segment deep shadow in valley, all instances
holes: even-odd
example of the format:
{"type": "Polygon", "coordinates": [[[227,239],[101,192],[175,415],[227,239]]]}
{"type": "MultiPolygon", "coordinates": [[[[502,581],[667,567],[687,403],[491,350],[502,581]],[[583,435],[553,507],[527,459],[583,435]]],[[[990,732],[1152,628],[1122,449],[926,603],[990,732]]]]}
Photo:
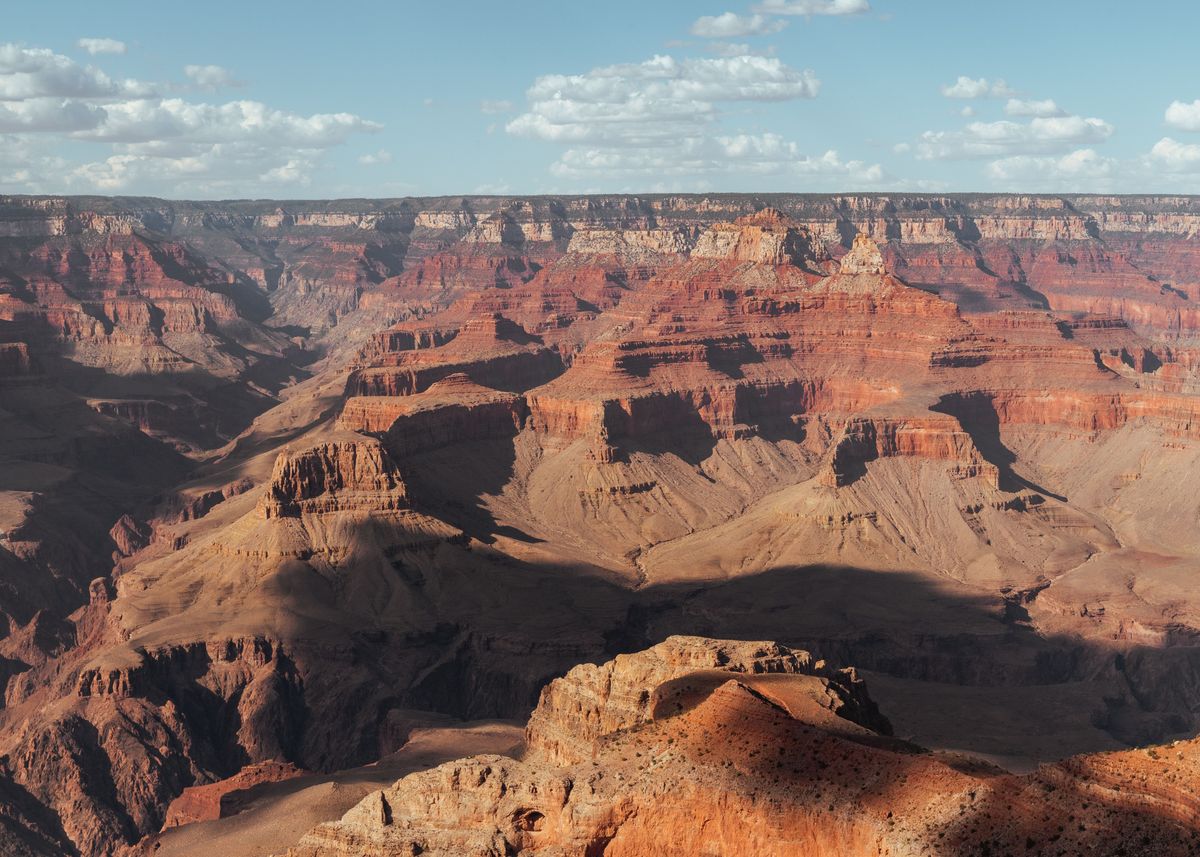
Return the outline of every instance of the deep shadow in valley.
{"type": "MultiPolygon", "coordinates": [[[[807,650],[834,664],[871,672],[882,700],[916,737],[990,755],[1047,758],[1167,739],[1200,730],[1200,650],[1185,635],[1167,649],[1041,633],[1029,622],[1028,604],[1015,611],[1000,593],[987,593],[926,573],[823,566],[783,566],[725,581],[645,586],[635,591],[614,582],[610,572],[597,567],[524,561],[496,549],[498,536],[536,547],[539,538],[497,520],[486,497],[500,495],[515,472],[518,453],[511,440],[497,438],[426,455],[401,465],[418,510],[450,522],[487,546],[482,551],[459,545],[440,550],[437,557],[389,550],[396,587],[412,589],[412,598],[449,630],[444,649],[415,686],[394,688],[402,704],[466,718],[525,716],[546,681],[577,663],[643,649],[673,634],[695,634],[720,638],[773,640],[807,650]],[[1054,719],[1054,728],[1038,728],[1039,718],[1054,719]],[[964,724],[979,723],[977,736],[964,724]],[[503,658],[493,649],[502,640],[503,658]]],[[[985,457],[998,466],[1007,484],[1057,496],[1015,474],[990,401],[945,402],[937,408],[960,419],[985,457]]],[[[390,630],[378,645],[401,644],[390,630]]],[[[653,440],[628,451],[655,452],[653,440]]]]}
{"type": "Polygon", "coordinates": [[[1043,635],[1027,623],[1006,618],[1003,600],[914,573],[828,566],[778,567],[734,580],[701,585],[651,585],[635,592],[609,583],[594,569],[537,566],[509,560],[456,570],[460,583],[494,592],[493,609],[457,615],[453,602],[432,606],[459,632],[456,638],[473,641],[400,695],[408,706],[433,708],[458,717],[522,717],[526,712],[511,705],[523,697],[531,709],[543,683],[581,661],[601,661],[619,653],[641,650],[675,633],[744,640],[773,640],[809,651],[835,665],[875,673],[885,716],[890,698],[900,707],[900,734],[990,756],[1047,759],[1130,744],[1153,743],[1197,732],[1200,707],[1200,648],[1188,645],[1161,649],[1043,635]],[[574,639],[537,639],[527,634],[525,618],[541,611],[562,613],[574,639]],[[489,685],[503,684],[501,699],[489,700],[480,690],[489,685]],[[522,650],[532,656],[544,673],[519,663],[522,650]],[[502,639],[501,658],[493,650],[502,639]],[[501,593],[515,594],[507,604],[501,593]]]}

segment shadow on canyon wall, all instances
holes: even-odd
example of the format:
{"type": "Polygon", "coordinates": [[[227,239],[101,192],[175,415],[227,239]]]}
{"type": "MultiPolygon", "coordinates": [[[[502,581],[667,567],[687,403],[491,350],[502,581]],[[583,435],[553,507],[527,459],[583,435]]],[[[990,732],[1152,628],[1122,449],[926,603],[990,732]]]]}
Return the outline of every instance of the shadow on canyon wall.
{"type": "Polygon", "coordinates": [[[1200,646],[1182,645],[1160,648],[1043,634],[1005,609],[1004,600],[946,584],[919,573],[822,566],[779,567],[730,581],[696,585],[652,586],[634,592],[603,581],[594,570],[509,563],[477,569],[472,586],[516,593],[514,604],[496,600],[496,612],[454,617],[453,604],[441,605],[460,649],[400,696],[408,704],[466,718],[524,716],[520,702],[531,708],[543,683],[578,662],[604,660],[616,654],[641,650],[674,634],[694,634],[719,638],[773,640],[807,650],[839,667],[852,667],[908,682],[941,722],[952,709],[977,712],[989,725],[974,742],[969,729],[954,728],[957,749],[1020,756],[1022,731],[1058,710],[1075,720],[1065,725],[1063,746],[1032,740],[1029,756],[1049,758],[1129,744],[1151,743],[1196,733],[1200,725],[1200,646]],[[521,618],[536,611],[559,611],[576,631],[584,629],[597,635],[594,652],[586,645],[568,646],[563,639],[539,640],[523,635],[521,618]],[[519,652],[527,652],[539,667],[562,666],[541,676],[521,665],[519,652]],[[486,685],[504,689],[497,697],[480,691],[486,685]],[[495,642],[501,637],[505,653],[497,658],[495,642]]]}

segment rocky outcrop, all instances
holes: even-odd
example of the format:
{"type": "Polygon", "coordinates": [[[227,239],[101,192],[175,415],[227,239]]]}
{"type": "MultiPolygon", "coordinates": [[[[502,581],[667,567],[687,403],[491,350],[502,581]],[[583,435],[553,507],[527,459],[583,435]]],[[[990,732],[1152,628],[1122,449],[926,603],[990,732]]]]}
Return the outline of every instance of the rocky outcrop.
{"type": "Polygon", "coordinates": [[[857,274],[880,275],[884,274],[884,262],[882,254],[874,241],[867,235],[860,233],[855,238],[849,252],[842,257],[839,262],[839,273],[853,275],[857,274]]]}
{"type": "Polygon", "coordinates": [[[347,394],[355,396],[404,396],[422,392],[431,385],[452,375],[462,375],[479,385],[516,392],[541,384],[561,371],[562,359],[519,326],[496,311],[467,321],[441,344],[426,348],[406,348],[412,341],[396,332],[375,343],[387,347],[400,346],[399,350],[374,350],[367,355],[373,364],[355,371],[347,384],[347,394]]]}
{"type": "Polygon", "coordinates": [[[960,478],[982,477],[994,487],[998,487],[998,468],[985,460],[970,436],[956,419],[932,417],[918,420],[908,420],[856,418],[848,421],[833,445],[828,469],[822,476],[824,482],[834,487],[847,486],[864,473],[868,462],[881,458],[904,456],[954,462],[953,474],[960,478]]]}
{"type": "Polygon", "coordinates": [[[265,494],[258,504],[259,515],[267,519],[326,513],[362,511],[381,512],[407,508],[408,500],[404,483],[389,453],[379,441],[359,439],[327,442],[306,449],[283,452],[277,459],[265,494]]]}
{"type": "Polygon", "coordinates": [[[778,210],[766,209],[751,215],[747,215],[731,223],[717,223],[700,235],[691,251],[692,257],[776,265],[789,264],[812,265],[814,253],[810,238],[798,225],[790,222],[778,210]]]}
{"type": "Polygon", "coordinates": [[[594,759],[601,737],[633,728],[657,718],[683,698],[677,680],[690,675],[699,684],[701,675],[714,671],[722,673],[721,682],[732,674],[742,676],[751,684],[759,676],[809,677],[816,693],[825,697],[831,713],[885,732],[890,730],[852,670],[835,671],[806,653],[768,642],[725,641],[691,637],[672,637],[657,646],[634,654],[622,655],[602,665],[580,665],[545,687],[526,728],[526,757],[564,766],[594,759]]]}
{"type": "Polygon", "coordinates": [[[477,385],[464,374],[452,374],[420,393],[410,396],[358,396],[347,399],[339,421],[344,428],[384,437],[386,445],[399,458],[468,441],[513,437],[522,427],[528,412],[524,398],[477,385]]]}
{"type": "Polygon", "coordinates": [[[591,228],[575,230],[567,247],[567,253],[583,256],[610,256],[614,258],[648,261],[655,256],[676,256],[688,253],[695,242],[695,237],[687,228],[663,229],[628,229],[624,230],[591,228]]]}
{"type": "MultiPolygon", "coordinates": [[[[1185,855],[1198,833],[1197,805],[1182,786],[1195,772],[1199,756],[1193,742],[1150,752],[1164,769],[1147,778],[1147,761],[1127,753],[1113,759],[1084,757],[1019,778],[965,759],[939,758],[856,725],[839,733],[822,714],[801,675],[741,671],[741,658],[705,670],[701,647],[747,645],[673,640],[662,645],[690,648],[681,661],[700,661],[691,669],[679,663],[675,678],[658,684],[655,668],[643,673],[647,683],[623,684],[639,671],[627,665],[594,668],[619,681],[609,694],[603,682],[585,684],[605,697],[598,709],[591,694],[568,700],[548,689],[538,710],[566,701],[554,709],[564,729],[574,729],[590,751],[584,759],[550,758],[536,748],[522,760],[480,755],[411,775],[367,798],[338,821],[317,826],[288,852],[289,857],[331,857],[355,854],[497,855],[536,853],[687,854],[717,852],[773,857],[797,853],[862,857],[884,853],[968,855],[999,849],[1013,851],[1153,848],[1157,854],[1185,855]],[[642,709],[653,698],[670,703],[647,714],[642,709]],[[611,720],[601,713],[610,696],[616,703],[611,720]]],[[[761,668],[791,666],[768,655],[761,668]]]]}

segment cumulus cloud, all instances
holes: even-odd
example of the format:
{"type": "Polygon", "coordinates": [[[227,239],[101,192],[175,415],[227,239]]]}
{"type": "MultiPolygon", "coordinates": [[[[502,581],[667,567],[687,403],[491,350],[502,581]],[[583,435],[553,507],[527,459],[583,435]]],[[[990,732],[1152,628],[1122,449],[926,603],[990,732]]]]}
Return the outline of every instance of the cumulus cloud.
{"type": "Polygon", "coordinates": [[[1158,141],[1152,148],[1148,157],[1149,165],[1155,169],[1175,173],[1187,173],[1200,172],[1200,144],[1187,144],[1179,142],[1169,137],[1165,137],[1158,141]]]}
{"type": "Polygon", "coordinates": [[[691,34],[703,38],[724,39],[772,34],[780,31],[787,25],[786,21],[777,19],[773,20],[759,14],[744,16],[731,12],[726,12],[717,16],[704,16],[697,19],[690,27],[691,34]]]}
{"type": "Polygon", "coordinates": [[[645,62],[602,67],[577,75],[547,75],[536,79],[527,92],[528,108],[505,126],[510,134],[563,144],[568,147],[550,169],[559,178],[601,180],[609,176],[645,180],[661,177],[701,177],[722,174],[778,174],[784,176],[849,176],[864,183],[878,180],[879,174],[857,161],[842,161],[835,152],[811,158],[773,134],[727,135],[721,125],[728,108],[751,103],[792,101],[816,97],[821,85],[811,71],[794,69],[776,58],[742,54],[727,57],[678,60],[669,56],[656,56],[645,62]]]}
{"type": "Polygon", "coordinates": [[[270,108],[261,102],[242,100],[218,105],[192,102],[173,98],[133,100],[106,105],[106,120],[94,129],[75,133],[78,138],[126,143],[158,142],[179,139],[192,143],[207,143],[249,141],[301,147],[326,148],[343,142],[351,133],[376,130],[381,126],[349,113],[301,115],[270,108]]]}
{"type": "Polygon", "coordinates": [[[1200,99],[1188,103],[1176,100],[1170,104],[1165,113],[1165,121],[1171,127],[1179,130],[1190,131],[1200,131],[1200,99]]]}
{"type": "MultiPolygon", "coordinates": [[[[1050,174],[1067,175],[1071,168],[1110,166],[1112,162],[1099,158],[1089,147],[1106,141],[1114,132],[1114,127],[1103,119],[1070,114],[1051,99],[1029,99],[1017,97],[1004,80],[959,76],[954,83],[940,87],[944,97],[957,99],[1007,98],[1004,109],[1008,116],[1029,120],[970,121],[959,130],[926,131],[916,140],[915,153],[920,160],[993,159],[987,174],[996,180],[1023,171],[1032,177],[1046,179],[1050,174]]],[[[972,105],[965,105],[960,113],[970,120],[977,113],[972,105]]]]}
{"type": "Polygon", "coordinates": [[[106,112],[102,107],[81,101],[56,98],[34,98],[18,101],[0,101],[0,132],[80,132],[96,128],[106,119],[106,112]]]}
{"type": "Polygon", "coordinates": [[[940,88],[942,95],[949,98],[972,99],[991,97],[995,98],[1008,97],[1015,94],[1003,79],[990,81],[986,78],[975,79],[960,75],[953,84],[944,85],[940,88]]]}
{"type": "Polygon", "coordinates": [[[1059,107],[1053,99],[1033,100],[1024,100],[1010,97],[1005,106],[1005,113],[1011,116],[1032,117],[1058,117],[1067,116],[1066,112],[1059,107]]]}
{"type": "Polygon", "coordinates": [[[392,154],[388,151],[381,148],[375,152],[365,154],[358,157],[358,163],[369,166],[388,164],[392,162],[393,158],[392,154]]]}
{"type": "Polygon", "coordinates": [[[186,65],[183,72],[195,85],[201,88],[214,91],[220,88],[240,86],[242,85],[227,68],[217,65],[186,65]]]}
{"type": "Polygon", "coordinates": [[[480,102],[480,109],[482,113],[490,115],[505,113],[512,111],[514,106],[512,102],[508,100],[484,100],[480,102]]]}
{"type": "Polygon", "coordinates": [[[781,101],[816,97],[821,84],[811,71],[795,70],[776,58],[750,56],[677,60],[669,56],[657,56],[642,63],[602,67],[577,75],[548,75],[538,78],[528,91],[529,109],[508,123],[506,129],[515,135],[566,143],[603,142],[618,145],[643,145],[695,135],[716,118],[718,102],[781,101]]]}
{"type": "Polygon", "coordinates": [[[763,0],[754,7],[754,11],[767,14],[778,15],[809,16],[836,16],[865,14],[871,10],[868,0],[763,0]]]}
{"type": "Polygon", "coordinates": [[[550,170],[558,178],[602,180],[608,178],[622,178],[643,182],[649,179],[672,179],[665,187],[678,187],[682,179],[739,175],[803,181],[807,185],[824,182],[826,187],[843,187],[849,184],[864,186],[880,184],[885,178],[881,165],[854,160],[843,160],[836,151],[830,150],[819,156],[806,156],[796,143],[788,141],[776,134],[767,133],[758,135],[744,134],[690,140],[675,148],[616,149],[612,148],[568,149],[550,170]]]}
{"type": "Polygon", "coordinates": [[[550,168],[553,174],[564,179],[628,179],[689,178],[693,176],[777,176],[781,179],[829,180],[831,186],[880,184],[884,177],[880,166],[859,161],[845,161],[832,149],[817,158],[799,154],[796,144],[770,141],[770,133],[749,144],[739,137],[708,140],[700,145],[684,146],[677,151],[662,149],[638,150],[630,152],[607,149],[570,149],[550,168]]]}
{"type": "Polygon", "coordinates": [[[960,131],[927,131],[921,136],[917,147],[918,157],[926,160],[1001,157],[1020,155],[1054,154],[1081,145],[1100,143],[1108,139],[1114,131],[1113,126],[1101,119],[1070,116],[1036,117],[1026,124],[1007,120],[988,122],[972,122],[960,131]]]}
{"type": "Polygon", "coordinates": [[[69,166],[60,158],[46,152],[45,147],[29,135],[15,134],[0,134],[0,184],[12,189],[30,193],[44,193],[52,188],[45,183],[46,176],[52,176],[57,180],[69,166]]]}
{"type": "Polygon", "coordinates": [[[0,101],[9,101],[49,97],[98,99],[147,96],[153,93],[153,87],[133,80],[115,80],[100,70],[90,66],[82,66],[67,57],[42,48],[28,48],[13,44],[0,45],[0,101]]]}
{"type": "Polygon", "coordinates": [[[66,180],[72,187],[111,193],[146,187],[174,187],[180,193],[227,193],[233,195],[244,195],[248,189],[265,189],[285,185],[307,185],[316,165],[317,151],[296,151],[281,153],[278,149],[243,143],[214,145],[193,154],[173,157],[144,154],[120,153],[99,161],[81,164],[67,173],[66,180]]]}
{"type": "Polygon", "coordinates": [[[711,41],[705,44],[706,52],[723,57],[758,56],[775,56],[775,50],[772,45],[760,50],[746,43],[740,43],[721,41],[711,41]]]}
{"type": "Polygon", "coordinates": [[[109,54],[122,55],[126,53],[127,47],[125,42],[110,38],[80,38],[76,45],[91,55],[109,54]]]}
{"type": "Polygon", "coordinates": [[[855,160],[843,161],[835,150],[829,150],[819,157],[804,156],[797,144],[773,132],[756,135],[740,134],[733,136],[715,138],[727,162],[740,169],[771,174],[822,175],[848,176],[859,182],[876,183],[883,179],[883,171],[880,165],[855,160]]]}
{"type": "Polygon", "coordinates": [[[1049,156],[1014,156],[990,162],[986,169],[986,175],[1001,187],[1067,190],[1092,189],[1109,186],[1109,181],[1117,175],[1119,164],[1116,159],[1103,156],[1090,147],[1075,150],[1061,157],[1049,156]]]}
{"type": "MultiPolygon", "coordinates": [[[[297,114],[250,100],[211,104],[160,95],[171,87],[113,78],[98,68],[82,65],[48,49],[0,44],[0,133],[5,151],[0,159],[0,182],[32,191],[61,188],[63,180],[74,190],[182,194],[243,193],[290,184],[305,185],[324,152],[355,134],[377,130],[380,125],[350,113],[297,114]],[[65,143],[103,145],[103,155],[72,164],[54,154],[54,146],[65,143]]],[[[184,71],[196,85],[213,89],[237,82],[220,66],[190,66],[184,71]]]]}

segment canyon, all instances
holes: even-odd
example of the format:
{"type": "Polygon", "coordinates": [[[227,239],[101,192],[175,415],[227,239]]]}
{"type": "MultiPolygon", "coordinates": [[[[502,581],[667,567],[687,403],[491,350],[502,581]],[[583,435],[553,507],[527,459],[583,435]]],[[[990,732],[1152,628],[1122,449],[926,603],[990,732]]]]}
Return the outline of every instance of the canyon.
{"type": "Polygon", "coordinates": [[[0,852],[17,855],[198,855],[218,840],[226,854],[641,854],[668,829],[683,853],[919,854],[1074,853],[1104,843],[1111,853],[1195,853],[1195,735],[1200,732],[1200,493],[1200,198],[1153,196],[715,194],[204,202],[88,197],[0,198],[0,685],[0,852]]]}

